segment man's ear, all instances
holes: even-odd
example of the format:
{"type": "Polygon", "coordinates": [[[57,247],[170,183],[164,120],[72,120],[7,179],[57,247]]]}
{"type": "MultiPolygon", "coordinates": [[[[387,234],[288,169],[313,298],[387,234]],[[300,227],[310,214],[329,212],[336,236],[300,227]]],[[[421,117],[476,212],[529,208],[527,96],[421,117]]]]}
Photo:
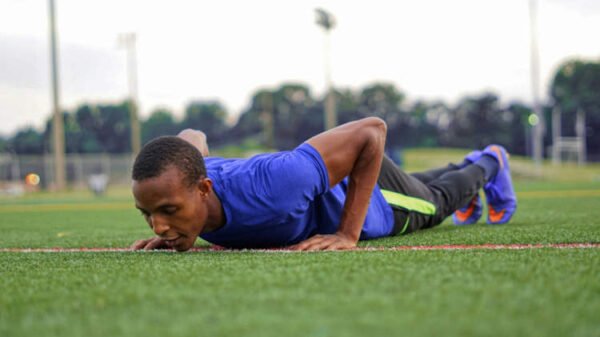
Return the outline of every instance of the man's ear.
{"type": "Polygon", "coordinates": [[[213,184],[211,179],[207,177],[202,177],[198,182],[197,186],[200,191],[201,195],[204,197],[208,196],[212,191],[212,184],[213,184]]]}

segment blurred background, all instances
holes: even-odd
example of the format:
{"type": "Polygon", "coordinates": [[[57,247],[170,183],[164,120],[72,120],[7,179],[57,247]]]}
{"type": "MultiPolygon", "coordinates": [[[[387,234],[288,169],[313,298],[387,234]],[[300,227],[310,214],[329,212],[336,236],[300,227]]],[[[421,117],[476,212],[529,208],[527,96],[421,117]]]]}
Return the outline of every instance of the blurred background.
{"type": "Polygon", "coordinates": [[[146,141],[162,135],[173,135],[187,127],[205,131],[213,155],[244,156],[259,152],[291,149],[311,136],[340,123],[368,116],[382,117],[388,124],[387,153],[401,165],[405,148],[477,148],[493,142],[503,144],[512,154],[530,157],[538,165],[546,159],[555,163],[600,161],[600,2],[591,0],[543,0],[303,1],[184,1],[0,0],[0,192],[19,195],[28,190],[90,187],[100,193],[107,183],[127,185],[133,156],[146,141]]]}

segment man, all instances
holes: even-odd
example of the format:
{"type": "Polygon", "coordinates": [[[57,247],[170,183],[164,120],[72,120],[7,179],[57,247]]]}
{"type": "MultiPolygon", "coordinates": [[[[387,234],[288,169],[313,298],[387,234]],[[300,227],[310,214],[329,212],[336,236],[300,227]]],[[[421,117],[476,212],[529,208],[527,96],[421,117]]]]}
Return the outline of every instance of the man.
{"type": "Polygon", "coordinates": [[[387,130],[385,122],[378,118],[367,118],[342,125],[313,137],[292,151],[260,155],[247,159],[209,158],[205,135],[199,131],[185,130],[176,137],[160,137],[146,144],[137,157],[132,171],[134,202],[157,237],[135,242],[132,249],[152,249],[173,248],[179,251],[190,250],[198,236],[211,243],[230,248],[261,248],[284,247],[297,250],[325,250],[348,249],[355,247],[358,241],[406,233],[435,226],[454,213],[453,219],[458,225],[475,223],[483,213],[478,191],[483,187],[488,203],[488,224],[506,223],[516,211],[516,198],[512,185],[507,153],[501,146],[491,145],[484,150],[471,152],[461,164],[412,175],[402,172],[383,154],[387,130]]]}

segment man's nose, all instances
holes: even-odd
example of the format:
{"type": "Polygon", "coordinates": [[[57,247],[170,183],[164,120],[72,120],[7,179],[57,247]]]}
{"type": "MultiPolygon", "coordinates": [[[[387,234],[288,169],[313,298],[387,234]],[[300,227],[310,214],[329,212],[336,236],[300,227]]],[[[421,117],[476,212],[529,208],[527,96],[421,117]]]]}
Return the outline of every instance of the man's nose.
{"type": "Polygon", "coordinates": [[[156,216],[152,216],[150,220],[151,220],[152,228],[154,232],[157,236],[161,236],[169,230],[169,226],[165,220],[161,218],[156,216]]]}

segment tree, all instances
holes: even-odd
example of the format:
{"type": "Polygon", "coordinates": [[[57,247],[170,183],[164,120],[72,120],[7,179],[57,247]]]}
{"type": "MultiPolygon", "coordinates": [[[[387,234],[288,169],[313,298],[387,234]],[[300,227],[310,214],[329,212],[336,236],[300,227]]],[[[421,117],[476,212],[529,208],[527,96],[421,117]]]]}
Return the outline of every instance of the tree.
{"type": "Polygon", "coordinates": [[[513,117],[511,120],[509,129],[511,144],[509,146],[512,152],[516,154],[526,155],[530,154],[529,150],[532,131],[532,127],[529,123],[529,117],[534,111],[528,106],[520,102],[511,102],[507,108],[507,110],[511,112],[513,117]]]}
{"type": "Polygon", "coordinates": [[[5,137],[0,136],[0,153],[7,152],[8,150],[8,139],[4,138],[5,137]]]}
{"type": "Polygon", "coordinates": [[[385,121],[391,115],[398,113],[405,98],[404,94],[397,90],[393,84],[381,83],[376,83],[363,89],[360,95],[359,112],[364,114],[366,116],[376,116],[384,119],[385,121]]]}
{"type": "Polygon", "coordinates": [[[207,136],[209,143],[214,144],[218,144],[224,142],[224,134],[227,129],[225,121],[227,114],[225,109],[220,102],[214,101],[196,101],[191,103],[186,107],[184,118],[180,125],[181,129],[189,128],[202,130],[207,136]]]}
{"type": "Polygon", "coordinates": [[[100,114],[102,118],[101,126],[98,130],[97,136],[103,146],[104,151],[111,153],[129,153],[131,150],[131,136],[130,113],[128,102],[124,102],[118,105],[109,105],[99,106],[100,114]]]}
{"type": "Polygon", "coordinates": [[[392,84],[386,83],[376,83],[363,88],[358,99],[359,102],[357,112],[353,119],[371,116],[376,116],[385,120],[388,125],[388,139],[387,143],[388,149],[418,145],[419,139],[414,136],[419,134],[418,126],[411,118],[410,111],[406,111],[401,108],[405,99],[405,95],[392,84]]]}
{"type": "Polygon", "coordinates": [[[467,148],[481,148],[491,143],[497,143],[504,144],[512,150],[508,144],[511,144],[510,133],[511,123],[514,117],[514,112],[509,110],[502,109],[499,104],[499,98],[494,94],[490,93],[486,93],[478,97],[466,97],[461,100],[455,108],[451,109],[451,120],[447,131],[443,134],[441,139],[443,145],[467,148]]]}
{"type": "Polygon", "coordinates": [[[587,126],[586,131],[586,137],[587,151],[593,156],[587,156],[592,158],[600,155],[600,115],[600,72],[600,61],[596,62],[577,60],[572,60],[566,62],[559,67],[552,81],[550,92],[555,104],[565,115],[570,117],[563,126],[567,132],[574,130],[575,113],[579,110],[585,113],[587,126]]]}
{"type": "MultiPolygon", "coordinates": [[[[88,151],[91,149],[85,147],[89,145],[90,134],[81,129],[77,120],[75,114],[64,111],[63,114],[63,123],[65,135],[65,149],[66,153],[82,153],[93,152],[95,151],[88,151]]],[[[46,150],[51,151],[50,144],[52,144],[52,131],[53,125],[52,118],[47,119],[44,134],[44,139],[47,146],[46,150]]],[[[93,149],[99,149],[96,145],[93,149]]],[[[92,144],[97,145],[95,142],[92,144]]]]}
{"type": "Polygon", "coordinates": [[[42,154],[44,149],[44,139],[42,134],[37,131],[32,127],[28,127],[17,132],[10,142],[13,150],[18,154],[42,154]]]}
{"type": "MultiPolygon", "coordinates": [[[[352,90],[345,88],[347,89],[334,90],[334,95],[337,108],[338,112],[338,123],[341,124],[354,120],[359,119],[359,112],[360,98],[352,90]]],[[[323,130],[324,126],[320,128],[323,130]]]]}
{"type": "Polygon", "coordinates": [[[308,86],[296,83],[285,83],[272,93],[272,102],[274,118],[275,142],[275,146],[280,149],[290,149],[295,147],[315,132],[314,127],[317,123],[315,117],[323,119],[322,115],[319,117],[312,115],[313,120],[308,119],[307,108],[313,103],[308,86]]]}
{"type": "Polygon", "coordinates": [[[577,109],[583,109],[586,113],[595,114],[600,114],[600,74],[600,62],[587,62],[579,60],[573,60],[567,62],[560,66],[553,79],[551,86],[551,95],[557,105],[561,108],[562,112],[571,114],[575,113],[577,109]]]}
{"type": "Polygon", "coordinates": [[[262,133],[262,139],[266,140],[270,122],[274,129],[274,147],[280,149],[290,149],[311,136],[323,130],[323,111],[316,108],[308,87],[298,83],[284,83],[275,90],[265,89],[259,90],[253,94],[251,104],[241,115],[238,121],[229,134],[230,140],[248,137],[253,135],[258,136],[262,133]]]}
{"type": "Polygon", "coordinates": [[[102,152],[103,148],[102,145],[97,137],[97,126],[101,123],[100,112],[95,106],[87,105],[81,105],[74,113],[74,119],[80,132],[76,134],[70,134],[67,131],[66,142],[68,147],[73,143],[77,144],[78,150],[75,152],[82,153],[97,153],[102,152]]]}
{"type": "Polygon", "coordinates": [[[399,120],[405,123],[400,125],[402,129],[397,131],[396,134],[402,135],[401,141],[403,146],[430,146],[430,147],[438,145],[438,125],[437,127],[438,118],[437,114],[441,113],[440,106],[436,105],[437,104],[432,105],[424,101],[416,101],[404,115],[409,116],[399,120]]]}
{"type": "Polygon", "coordinates": [[[169,110],[163,108],[155,110],[145,121],[143,121],[141,126],[142,130],[142,139],[144,143],[145,143],[155,138],[160,136],[171,135],[175,135],[179,131],[179,127],[172,114],[169,110]]]}
{"type": "Polygon", "coordinates": [[[127,153],[131,151],[130,124],[128,101],[115,105],[85,105],[80,107],[75,114],[77,122],[83,134],[81,140],[82,143],[81,152],[127,153]]]}

